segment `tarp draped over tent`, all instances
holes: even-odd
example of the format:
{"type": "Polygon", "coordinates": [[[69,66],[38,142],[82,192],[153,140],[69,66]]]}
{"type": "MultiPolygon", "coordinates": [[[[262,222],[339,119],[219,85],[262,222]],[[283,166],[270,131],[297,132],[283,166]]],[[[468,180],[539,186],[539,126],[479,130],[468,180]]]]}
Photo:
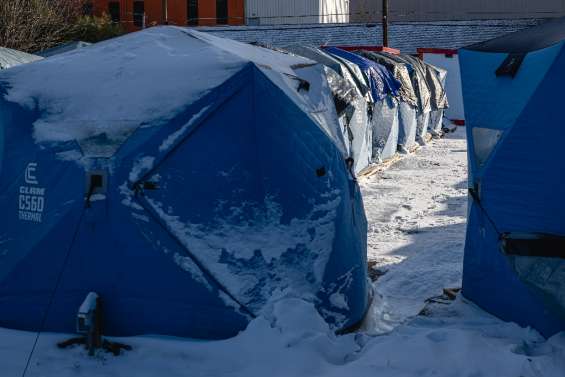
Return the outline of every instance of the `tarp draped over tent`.
{"type": "Polygon", "coordinates": [[[469,173],[470,203],[464,263],[463,294],[485,309],[504,319],[535,328],[547,336],[565,330],[565,220],[565,166],[563,162],[562,145],[565,138],[565,121],[562,109],[565,80],[565,17],[533,28],[460,50],[460,58],[469,148],[469,173]]]}
{"type": "Polygon", "coordinates": [[[385,67],[352,52],[347,51],[334,47],[325,47],[325,51],[337,57],[348,61],[358,66],[362,72],[369,85],[374,103],[371,120],[372,136],[372,162],[378,163],[393,156],[396,153],[398,141],[398,118],[397,103],[394,97],[398,96],[398,92],[401,85],[385,67]]]}
{"type": "Polygon", "coordinates": [[[400,100],[413,106],[417,106],[417,98],[410,76],[410,71],[407,64],[397,62],[391,58],[389,53],[377,52],[361,50],[357,50],[356,53],[385,67],[394,77],[400,84],[397,95],[400,100]]]}
{"type": "Polygon", "coordinates": [[[385,52],[359,51],[361,55],[384,66],[391,72],[401,85],[398,91],[398,137],[397,148],[400,153],[408,153],[413,147],[415,143],[417,122],[416,121],[416,109],[419,102],[411,76],[413,69],[411,65],[401,60],[394,54],[390,54],[385,52]]]}
{"type": "Polygon", "coordinates": [[[335,330],[358,324],[368,307],[369,295],[366,267],[366,221],[359,189],[346,163],[347,154],[324,67],[313,61],[180,28],[156,27],[47,59],[30,66],[17,67],[0,73],[0,208],[4,209],[0,224],[0,326],[30,330],[74,332],[75,313],[88,292],[96,291],[103,300],[105,333],[109,335],[160,334],[206,338],[232,337],[276,298],[293,296],[312,301],[335,330]]]}
{"type": "Polygon", "coordinates": [[[428,63],[425,63],[431,73],[438,81],[438,90],[435,99],[432,103],[432,111],[430,117],[430,121],[429,130],[433,137],[437,137],[441,136],[443,125],[443,119],[445,110],[450,107],[449,105],[445,88],[448,72],[442,68],[434,66],[428,63]]]}
{"type": "Polygon", "coordinates": [[[414,84],[419,95],[419,110],[416,117],[417,121],[416,138],[417,142],[422,145],[426,143],[425,139],[428,128],[430,116],[430,112],[433,110],[432,103],[435,96],[437,99],[437,94],[433,93],[436,88],[429,87],[433,81],[424,62],[417,58],[409,55],[401,55],[400,58],[412,65],[414,74],[413,77],[414,84]]]}
{"type": "Polygon", "coordinates": [[[352,52],[347,51],[334,47],[326,47],[324,50],[333,55],[347,60],[357,65],[364,74],[368,81],[371,91],[372,96],[375,102],[384,98],[389,95],[397,96],[401,85],[387,70],[386,68],[352,52]]]}
{"type": "Polygon", "coordinates": [[[290,52],[311,59],[328,67],[327,77],[329,85],[334,95],[334,100],[340,121],[348,154],[353,160],[353,169],[356,174],[360,172],[372,163],[372,129],[370,125],[370,115],[373,105],[370,99],[369,90],[363,82],[360,86],[354,77],[356,73],[343,62],[323,51],[313,47],[297,45],[285,48],[290,52]]]}
{"type": "Polygon", "coordinates": [[[6,69],[17,66],[22,64],[29,63],[42,59],[42,57],[11,49],[2,47],[0,47],[0,69],[6,69]]]}

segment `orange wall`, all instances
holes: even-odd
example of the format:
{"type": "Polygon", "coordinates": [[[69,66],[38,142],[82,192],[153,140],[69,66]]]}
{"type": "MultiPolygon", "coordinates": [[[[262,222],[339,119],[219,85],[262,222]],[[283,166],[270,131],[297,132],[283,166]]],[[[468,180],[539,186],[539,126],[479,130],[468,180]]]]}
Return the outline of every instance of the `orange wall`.
{"type": "MultiPolygon", "coordinates": [[[[100,15],[103,13],[108,13],[108,1],[120,1],[121,20],[128,31],[133,31],[138,29],[133,25],[133,4],[134,0],[93,0],[94,10],[95,14],[100,15]]],[[[168,6],[168,23],[174,25],[187,25],[187,0],[167,0],[168,6]]],[[[199,25],[216,25],[216,0],[199,0],[199,25]]],[[[162,23],[162,0],[144,0],[144,6],[146,17],[146,25],[150,26],[162,23]]],[[[230,25],[240,25],[244,23],[244,0],[228,0],[228,21],[230,25]]]]}

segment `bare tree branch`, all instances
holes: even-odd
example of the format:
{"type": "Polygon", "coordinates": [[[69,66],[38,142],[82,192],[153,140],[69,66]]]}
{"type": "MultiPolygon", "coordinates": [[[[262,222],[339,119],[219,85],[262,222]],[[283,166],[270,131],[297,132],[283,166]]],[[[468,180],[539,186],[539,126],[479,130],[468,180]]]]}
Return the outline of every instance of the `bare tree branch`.
{"type": "Polygon", "coordinates": [[[85,4],[87,0],[0,0],[0,46],[31,52],[48,48],[68,40],[75,31],[77,21],[83,14],[85,4]]]}

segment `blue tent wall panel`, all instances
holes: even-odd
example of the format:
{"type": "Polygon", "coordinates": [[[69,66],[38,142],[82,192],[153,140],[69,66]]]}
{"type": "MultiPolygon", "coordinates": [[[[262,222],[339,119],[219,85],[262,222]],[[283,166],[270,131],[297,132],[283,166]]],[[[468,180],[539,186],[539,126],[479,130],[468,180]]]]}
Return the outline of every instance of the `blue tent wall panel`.
{"type": "Polygon", "coordinates": [[[485,208],[501,230],[507,232],[532,232],[547,233],[565,236],[565,222],[562,217],[565,212],[565,164],[561,163],[562,159],[562,141],[565,137],[565,130],[563,118],[563,88],[565,84],[565,49],[562,49],[558,57],[511,130],[504,138],[485,167],[481,192],[485,208]]]}
{"type": "Polygon", "coordinates": [[[506,57],[506,53],[485,53],[461,49],[460,54],[461,73],[465,76],[462,82],[465,107],[466,124],[477,127],[505,129],[513,125],[539,84],[544,78],[561,49],[562,43],[544,50],[532,52],[527,55],[516,77],[504,77],[496,78],[495,73],[506,57]]]}
{"type": "MultiPolygon", "coordinates": [[[[323,279],[323,285],[326,289],[318,297],[321,301],[321,307],[332,307],[329,297],[331,289],[343,284],[345,277],[350,279],[345,290],[341,292],[347,299],[349,307],[343,327],[348,327],[360,321],[368,308],[368,287],[366,266],[366,240],[367,224],[359,188],[344,168],[345,163],[337,148],[327,139],[323,137],[324,131],[317,127],[303,127],[310,120],[289,103],[287,98],[272,101],[273,94],[281,91],[268,81],[257,79],[256,90],[257,105],[255,109],[258,118],[274,126],[266,127],[258,124],[258,135],[265,141],[260,144],[266,187],[266,191],[279,198],[290,211],[301,217],[313,209],[313,204],[324,204],[323,198],[327,195],[328,187],[336,187],[340,204],[336,211],[335,237],[333,246],[334,252],[330,255],[323,279]],[[283,181],[289,177],[298,184],[290,186],[283,181]],[[321,178],[316,171],[321,168],[326,172],[321,178]],[[317,203],[312,203],[310,198],[319,198],[317,203]],[[288,146],[294,146],[295,150],[288,150],[288,146]],[[285,140],[291,140],[290,144],[281,142],[285,140]],[[351,254],[350,250],[362,250],[351,254]],[[284,191],[277,188],[287,186],[284,191]],[[285,117],[293,122],[285,121],[285,117]]],[[[290,212],[283,215],[283,221],[289,221],[292,217],[290,212]]],[[[317,216],[323,217],[325,213],[323,206],[318,212],[317,216]]],[[[339,307],[332,310],[339,311],[339,307]]]]}
{"type": "Polygon", "coordinates": [[[533,327],[545,335],[549,336],[565,329],[565,322],[548,311],[539,298],[534,295],[518,278],[500,249],[500,241],[497,233],[476,204],[470,203],[469,216],[464,258],[463,281],[463,295],[476,303],[484,309],[505,320],[515,322],[520,325],[533,327]]]}
{"type": "Polygon", "coordinates": [[[522,282],[501,250],[500,233],[539,233],[565,236],[565,226],[561,216],[565,211],[565,167],[561,162],[562,141],[565,135],[562,108],[562,91],[565,84],[565,51],[561,42],[551,47],[528,53],[515,77],[497,77],[493,74],[508,54],[462,50],[460,54],[468,125],[467,132],[469,144],[469,185],[478,190],[481,206],[471,200],[465,250],[463,285],[463,294],[491,313],[524,326],[532,326],[547,337],[565,329],[565,320],[544,302],[541,296],[522,282]],[[503,135],[485,163],[479,166],[474,156],[475,136],[474,127],[504,129],[503,135]]]}

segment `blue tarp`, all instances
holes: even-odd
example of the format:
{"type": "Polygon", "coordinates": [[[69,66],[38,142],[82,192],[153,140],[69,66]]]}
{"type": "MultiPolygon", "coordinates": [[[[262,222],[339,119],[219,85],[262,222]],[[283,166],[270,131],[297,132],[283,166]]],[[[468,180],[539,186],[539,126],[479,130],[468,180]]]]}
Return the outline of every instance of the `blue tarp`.
{"type": "Polygon", "coordinates": [[[397,96],[401,85],[385,67],[379,64],[354,53],[350,52],[334,47],[328,47],[324,49],[331,54],[347,60],[359,66],[360,68],[367,78],[369,83],[374,101],[382,100],[384,98],[388,95],[397,96]]]}
{"type": "Polygon", "coordinates": [[[563,161],[562,145],[565,138],[563,107],[563,89],[565,85],[565,49],[563,41],[556,42],[556,35],[563,34],[565,19],[561,19],[558,27],[528,30],[509,37],[460,51],[460,56],[469,149],[469,171],[470,204],[464,263],[463,294],[487,310],[504,319],[535,328],[547,336],[565,330],[565,222],[565,165],[563,161]],[[531,51],[530,46],[541,46],[531,51]]]}
{"type": "Polygon", "coordinates": [[[322,66],[307,60],[181,28],[157,27],[101,43],[25,67],[15,67],[0,74],[0,327],[73,333],[75,316],[84,297],[93,290],[102,297],[106,335],[162,334],[206,338],[224,338],[237,334],[276,297],[299,297],[315,303],[321,314],[337,331],[361,321],[370,301],[366,262],[366,220],[358,186],[347,167],[335,111],[322,66]]]}

